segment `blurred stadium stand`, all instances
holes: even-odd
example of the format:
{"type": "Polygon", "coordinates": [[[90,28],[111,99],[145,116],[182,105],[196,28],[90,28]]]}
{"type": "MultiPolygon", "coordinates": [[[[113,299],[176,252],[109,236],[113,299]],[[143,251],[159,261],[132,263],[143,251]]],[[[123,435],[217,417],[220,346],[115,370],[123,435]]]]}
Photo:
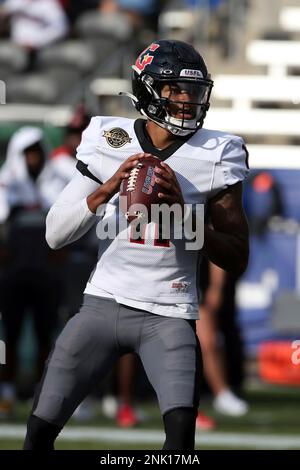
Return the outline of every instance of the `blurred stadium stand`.
{"type": "Polygon", "coordinates": [[[288,67],[300,67],[300,58],[299,54],[300,46],[300,41],[270,40],[254,40],[247,46],[247,58],[251,64],[258,65],[268,66],[269,70],[268,71],[269,75],[278,76],[283,76],[288,74],[288,67]]]}
{"type": "Polygon", "coordinates": [[[26,53],[23,48],[7,40],[2,40],[4,41],[0,41],[0,75],[2,80],[15,74],[21,73],[27,66],[28,58],[26,53]]]}
{"type": "Polygon", "coordinates": [[[300,77],[275,77],[256,75],[220,75],[214,76],[214,98],[232,101],[232,107],[239,109],[245,109],[254,108],[261,103],[268,103],[270,108],[274,102],[276,107],[279,104],[285,104],[291,106],[291,104],[300,105],[300,77]]]}
{"type": "Polygon", "coordinates": [[[297,7],[283,7],[280,12],[279,16],[279,20],[280,26],[283,30],[295,33],[300,33],[300,8],[299,6],[297,7]]]}
{"type": "MultiPolygon", "coordinates": [[[[89,11],[80,16],[75,26],[79,36],[90,39],[94,39],[99,42],[103,39],[107,39],[111,40],[112,38],[117,42],[126,43],[132,38],[133,28],[125,14],[120,12],[108,15],[100,15],[89,11]]],[[[105,51],[105,44],[102,44],[102,50],[105,51]]]]}
{"type": "Polygon", "coordinates": [[[215,107],[210,110],[205,121],[205,127],[212,129],[219,129],[244,136],[245,140],[249,142],[250,136],[259,136],[265,140],[269,137],[277,138],[278,136],[287,137],[299,137],[299,128],[297,120],[299,116],[299,110],[295,109],[250,109],[250,111],[231,108],[219,108],[215,107]]]}

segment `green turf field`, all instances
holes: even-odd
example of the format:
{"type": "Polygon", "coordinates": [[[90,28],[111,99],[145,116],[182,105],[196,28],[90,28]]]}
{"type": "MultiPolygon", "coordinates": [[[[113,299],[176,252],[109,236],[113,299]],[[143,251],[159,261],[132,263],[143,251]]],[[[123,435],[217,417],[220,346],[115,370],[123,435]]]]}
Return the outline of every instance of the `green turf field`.
{"type": "MultiPolygon", "coordinates": [[[[260,386],[248,390],[247,395],[251,409],[248,415],[243,418],[226,418],[214,413],[209,404],[203,405],[203,411],[217,419],[217,428],[213,431],[198,431],[196,439],[198,449],[300,449],[300,409],[299,404],[300,392],[299,388],[260,386]]],[[[57,442],[56,449],[87,449],[102,450],[125,449],[160,449],[163,441],[163,431],[158,409],[156,404],[142,404],[142,410],[148,418],[136,428],[128,430],[123,430],[115,426],[114,421],[102,417],[99,409],[96,419],[84,424],[71,420],[61,437],[57,442]]],[[[0,449],[20,449],[22,444],[22,437],[25,431],[25,424],[30,405],[22,404],[18,405],[13,419],[0,422],[0,449]]]]}

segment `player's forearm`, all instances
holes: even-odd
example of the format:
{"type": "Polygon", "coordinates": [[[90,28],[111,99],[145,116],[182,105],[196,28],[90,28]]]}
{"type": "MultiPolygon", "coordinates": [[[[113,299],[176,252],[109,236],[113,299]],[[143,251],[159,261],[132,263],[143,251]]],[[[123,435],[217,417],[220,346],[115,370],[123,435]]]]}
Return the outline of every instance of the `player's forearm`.
{"type": "Polygon", "coordinates": [[[239,276],[243,274],[247,267],[249,254],[249,249],[247,237],[233,235],[224,233],[214,230],[207,225],[204,225],[204,237],[203,254],[212,262],[224,270],[231,272],[237,276],[239,276]]]}
{"type": "Polygon", "coordinates": [[[88,231],[99,217],[104,215],[105,209],[105,205],[118,190],[118,187],[113,179],[100,186],[96,185],[96,190],[92,181],[80,176],[71,182],[50,210],[46,222],[46,239],[49,245],[53,249],[58,249],[79,239],[88,231]],[[101,213],[97,210],[103,205],[101,213]]]}
{"type": "Polygon", "coordinates": [[[54,204],[47,215],[46,224],[46,240],[49,246],[53,249],[58,249],[79,239],[91,228],[95,221],[96,216],[89,209],[87,205],[86,198],[74,204],[54,204]]]}
{"type": "Polygon", "coordinates": [[[87,205],[87,197],[99,188],[99,184],[84,176],[78,173],[64,189],[49,212],[46,221],[46,240],[51,248],[57,249],[62,247],[77,240],[87,232],[95,222],[97,218],[87,205]]]}
{"type": "Polygon", "coordinates": [[[96,214],[98,209],[101,205],[106,204],[118,190],[118,186],[117,188],[113,187],[107,182],[101,186],[95,191],[87,197],[87,205],[89,209],[92,213],[96,214]]]}

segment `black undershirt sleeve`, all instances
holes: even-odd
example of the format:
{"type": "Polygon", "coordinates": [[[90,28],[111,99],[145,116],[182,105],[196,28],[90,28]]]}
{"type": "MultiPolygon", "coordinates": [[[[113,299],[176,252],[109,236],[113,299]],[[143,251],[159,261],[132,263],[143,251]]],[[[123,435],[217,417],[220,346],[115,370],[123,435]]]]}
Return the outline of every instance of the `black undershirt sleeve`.
{"type": "Polygon", "coordinates": [[[103,184],[100,180],[91,173],[88,168],[88,165],[79,160],[78,161],[76,165],[77,170],[83,175],[87,177],[100,184],[103,184]]]}

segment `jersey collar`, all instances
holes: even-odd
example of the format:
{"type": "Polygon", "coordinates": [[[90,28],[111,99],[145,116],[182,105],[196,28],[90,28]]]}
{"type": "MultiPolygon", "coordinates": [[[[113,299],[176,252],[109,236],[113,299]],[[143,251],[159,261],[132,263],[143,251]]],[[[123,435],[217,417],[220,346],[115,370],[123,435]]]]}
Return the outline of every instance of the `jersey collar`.
{"type": "Polygon", "coordinates": [[[148,133],[146,127],[146,120],[140,118],[134,121],[134,130],[138,140],[141,147],[145,153],[150,153],[158,157],[164,161],[176,152],[193,134],[183,137],[177,137],[175,141],[165,149],[158,149],[154,146],[148,133]]]}

